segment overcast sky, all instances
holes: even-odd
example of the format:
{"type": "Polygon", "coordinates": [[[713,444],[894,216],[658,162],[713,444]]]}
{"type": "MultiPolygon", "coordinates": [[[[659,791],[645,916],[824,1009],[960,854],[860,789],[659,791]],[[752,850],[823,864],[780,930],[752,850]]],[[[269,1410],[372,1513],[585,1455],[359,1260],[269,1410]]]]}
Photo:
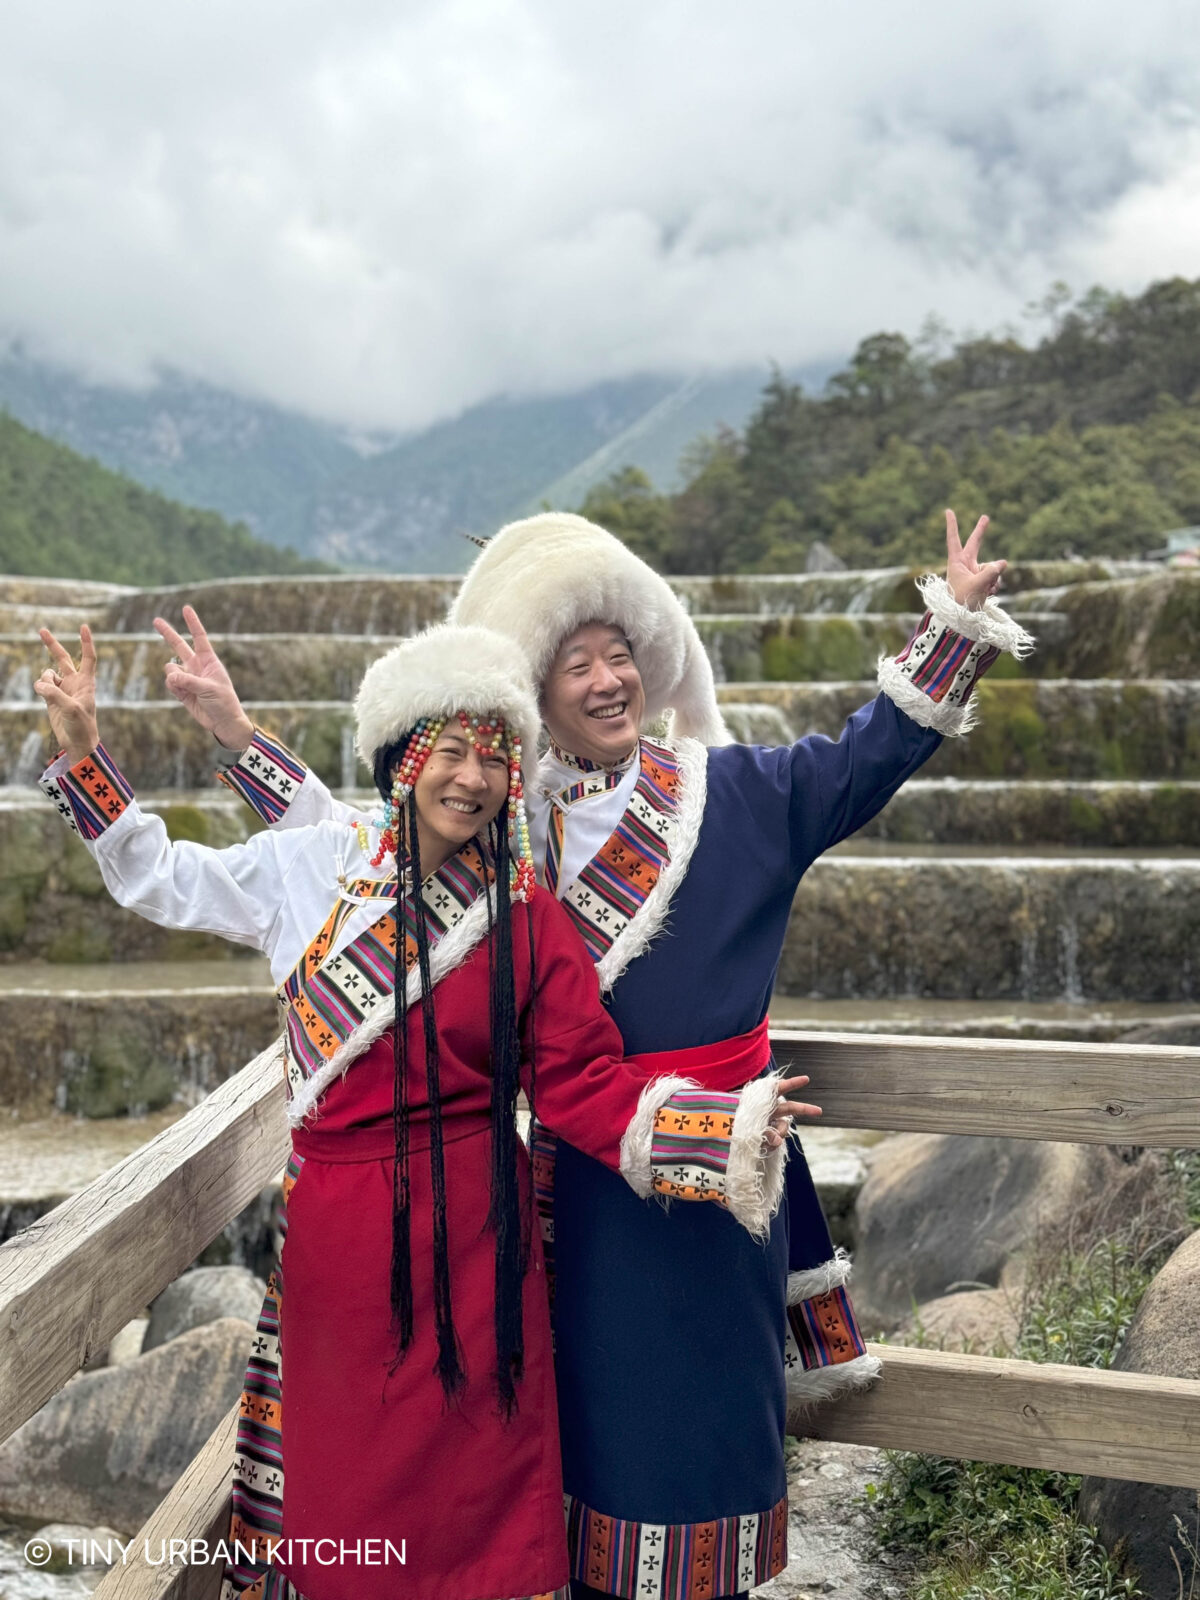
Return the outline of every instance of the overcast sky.
{"type": "Polygon", "coordinates": [[[957,328],[997,328],[1055,279],[1137,290],[1158,276],[1200,276],[1200,34],[1194,0],[856,0],[435,0],[6,0],[0,10],[0,333],[101,378],[143,381],[162,363],[222,385],[357,425],[410,428],[499,392],[554,391],[633,372],[837,358],[879,327],[915,331],[930,310],[957,328]]]}

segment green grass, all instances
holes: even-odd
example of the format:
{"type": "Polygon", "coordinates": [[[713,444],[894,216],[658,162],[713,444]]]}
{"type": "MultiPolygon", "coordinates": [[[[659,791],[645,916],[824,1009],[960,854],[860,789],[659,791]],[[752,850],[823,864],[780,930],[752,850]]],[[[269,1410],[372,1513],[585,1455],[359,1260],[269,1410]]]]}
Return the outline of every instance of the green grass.
{"type": "MultiPolygon", "coordinates": [[[[884,1545],[912,1551],[919,1563],[908,1590],[909,1600],[1142,1600],[1143,1593],[1076,1515],[1080,1478],[1068,1474],[886,1451],[881,1480],[867,1490],[877,1539],[884,1545]]],[[[1100,1368],[1111,1367],[1147,1286],[1175,1247],[1200,1223],[1200,1152],[1176,1151],[1165,1155],[1160,1181],[1122,1211],[1120,1198],[1103,1203],[1091,1217],[1077,1218],[1069,1235],[1038,1238],[1030,1251],[1016,1354],[1025,1359],[1100,1368]]],[[[1184,1531],[1180,1529],[1179,1554],[1187,1594],[1188,1568],[1200,1563],[1184,1531]]]]}

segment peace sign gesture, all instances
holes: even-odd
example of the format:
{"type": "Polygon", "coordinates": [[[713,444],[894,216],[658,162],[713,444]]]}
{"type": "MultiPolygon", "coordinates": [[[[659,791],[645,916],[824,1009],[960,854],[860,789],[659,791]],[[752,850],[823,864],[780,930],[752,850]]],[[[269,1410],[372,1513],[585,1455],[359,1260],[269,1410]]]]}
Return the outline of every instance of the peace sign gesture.
{"type": "Polygon", "coordinates": [[[99,742],[95,705],[96,653],[90,629],[85,623],[80,630],[81,657],[78,666],[63,644],[46,628],[40,628],[39,634],[54,662],[34,683],[34,690],[45,703],[55,737],[73,765],[93,752],[99,742]]]}
{"type": "Polygon", "coordinates": [[[253,738],[254,726],[242,710],[239,698],[227,671],[212,645],[194,607],[184,605],[183,620],[191,635],[190,644],[164,618],[156,617],[153,624],[157,632],[175,652],[175,659],[164,668],[167,690],[183,705],[198,724],[212,733],[221,744],[231,749],[245,749],[253,738]]]}
{"type": "Polygon", "coordinates": [[[964,547],[960,541],[956,516],[952,510],[946,509],[947,547],[947,565],[946,580],[957,602],[971,610],[981,609],[986,599],[998,591],[1007,562],[1003,559],[981,564],[977,556],[990,518],[981,516],[964,547]]]}

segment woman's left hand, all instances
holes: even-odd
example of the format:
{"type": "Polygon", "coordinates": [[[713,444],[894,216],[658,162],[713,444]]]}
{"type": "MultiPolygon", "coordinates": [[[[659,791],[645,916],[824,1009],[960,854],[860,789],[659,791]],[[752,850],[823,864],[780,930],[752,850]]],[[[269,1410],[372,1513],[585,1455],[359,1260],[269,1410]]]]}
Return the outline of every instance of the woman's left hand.
{"type": "Polygon", "coordinates": [[[34,683],[34,690],[45,703],[54,734],[73,765],[92,753],[99,742],[95,705],[96,653],[90,629],[85,623],[80,630],[81,657],[78,666],[63,644],[46,628],[39,629],[39,634],[54,662],[34,683]]]}
{"type": "Polygon", "coordinates": [[[771,1126],[764,1135],[764,1145],[767,1150],[778,1148],[783,1142],[791,1126],[792,1119],[796,1117],[814,1118],[821,1116],[821,1109],[816,1105],[787,1098],[809,1084],[809,1078],[803,1075],[781,1080],[777,1084],[779,1097],[771,1126]]]}

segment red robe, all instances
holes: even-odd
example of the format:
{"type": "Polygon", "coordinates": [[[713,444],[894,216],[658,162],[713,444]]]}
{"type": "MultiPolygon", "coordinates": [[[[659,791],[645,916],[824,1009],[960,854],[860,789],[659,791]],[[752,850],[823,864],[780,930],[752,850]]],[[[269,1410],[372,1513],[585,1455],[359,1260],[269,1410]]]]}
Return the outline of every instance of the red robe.
{"type": "MultiPolygon", "coordinates": [[[[414,1343],[392,1377],[388,1276],[391,1230],[393,1060],[390,1032],[357,1060],[324,1096],[318,1122],[294,1137],[304,1162],[288,1201],[288,1231],[282,1261],[281,1354],[285,1378],[283,1570],[307,1600],[503,1600],[552,1592],[567,1582],[567,1559],[548,1303],[540,1237],[534,1225],[524,1293],[525,1370],[513,1419],[501,1420],[494,1386],[494,1237],[487,1228],[490,1158],[489,982],[486,941],[436,986],[452,1303],[469,1381],[461,1403],[447,1408],[437,1377],[432,1286],[432,1210],[420,1008],[409,1013],[414,1343]],[[389,1539],[406,1557],[403,1565],[383,1547],[360,1542],[389,1539]],[[304,1540],[335,1540],[338,1549],[299,1545],[304,1540]]],[[[530,981],[526,917],[533,915],[537,976],[535,1096],[539,1119],[615,1171],[622,1137],[646,1080],[622,1063],[621,1038],[600,1002],[595,971],[559,903],[540,893],[530,906],[513,906],[514,966],[524,1039],[530,1039],[530,981]]],[[[519,1148],[522,1203],[530,1203],[530,1160],[519,1148]]]]}

